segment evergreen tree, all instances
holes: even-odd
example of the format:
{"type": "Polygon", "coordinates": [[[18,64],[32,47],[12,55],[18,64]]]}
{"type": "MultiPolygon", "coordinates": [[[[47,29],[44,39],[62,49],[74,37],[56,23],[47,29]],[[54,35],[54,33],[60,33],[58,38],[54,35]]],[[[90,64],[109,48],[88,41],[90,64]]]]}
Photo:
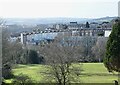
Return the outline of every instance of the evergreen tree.
{"type": "Polygon", "coordinates": [[[39,58],[37,52],[33,50],[30,50],[28,55],[29,57],[29,62],[32,64],[38,64],[39,62],[39,58]]]}
{"type": "Polygon", "coordinates": [[[115,71],[120,72],[120,21],[118,18],[113,26],[112,31],[107,42],[106,53],[104,61],[105,66],[106,66],[109,71],[115,71]]]}
{"type": "Polygon", "coordinates": [[[86,22],[86,28],[90,28],[90,26],[89,22],[86,22]]]}

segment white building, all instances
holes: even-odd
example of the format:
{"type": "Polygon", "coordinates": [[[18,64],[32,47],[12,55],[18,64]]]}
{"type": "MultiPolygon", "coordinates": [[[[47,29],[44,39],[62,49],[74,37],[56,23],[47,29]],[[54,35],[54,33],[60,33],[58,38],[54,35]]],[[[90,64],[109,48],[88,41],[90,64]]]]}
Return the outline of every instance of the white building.
{"type": "Polygon", "coordinates": [[[26,44],[27,38],[27,37],[25,33],[21,33],[21,42],[22,44],[26,44]]]}
{"type": "Polygon", "coordinates": [[[106,30],[105,33],[105,37],[109,37],[110,33],[111,35],[111,30],[106,30]]]}

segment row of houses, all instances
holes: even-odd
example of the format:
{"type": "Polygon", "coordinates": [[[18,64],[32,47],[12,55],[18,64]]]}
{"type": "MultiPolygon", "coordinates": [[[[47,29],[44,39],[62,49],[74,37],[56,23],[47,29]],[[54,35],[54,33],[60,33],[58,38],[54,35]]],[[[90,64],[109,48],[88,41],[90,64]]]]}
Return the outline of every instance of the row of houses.
{"type": "Polygon", "coordinates": [[[91,36],[91,37],[95,36],[99,36],[108,37],[109,36],[111,32],[111,28],[107,29],[83,29],[79,30],[75,29],[77,30],[73,30],[67,31],[69,30],[64,31],[66,30],[58,31],[50,31],[52,32],[46,31],[44,33],[44,31],[37,33],[39,32],[35,33],[36,32],[32,33],[21,33],[21,43],[24,44],[36,44],[40,43],[44,41],[44,42],[48,42],[53,40],[58,36],[62,36],[60,35],[65,36],[81,36],[79,37],[87,36],[91,36]]]}
{"type": "MultiPolygon", "coordinates": [[[[53,29],[58,29],[56,30],[61,29],[79,29],[86,28],[86,23],[84,24],[80,24],[77,22],[71,22],[68,24],[55,24],[52,26],[50,27],[53,29]]],[[[103,29],[107,28],[105,29],[110,28],[112,28],[112,23],[111,22],[107,22],[105,21],[101,23],[93,22],[89,23],[89,27],[90,29],[94,29],[99,28],[103,29]]],[[[50,29],[49,27],[48,29],[50,29]]]]}
{"type": "Polygon", "coordinates": [[[95,36],[99,36],[108,37],[110,35],[112,28],[110,23],[108,22],[104,22],[100,24],[93,22],[89,24],[91,26],[87,27],[86,28],[86,24],[79,24],[76,22],[71,22],[68,24],[54,24],[53,26],[49,27],[44,30],[40,31],[42,30],[35,30],[31,32],[23,32],[19,35],[21,36],[15,37],[10,38],[15,41],[18,37],[20,41],[23,44],[33,44],[37,45],[43,43],[48,43],[52,41],[57,37],[62,35],[63,36],[72,36],[70,37],[76,36],[74,37],[78,36],[80,37],[89,36],[93,37],[95,36]]]}

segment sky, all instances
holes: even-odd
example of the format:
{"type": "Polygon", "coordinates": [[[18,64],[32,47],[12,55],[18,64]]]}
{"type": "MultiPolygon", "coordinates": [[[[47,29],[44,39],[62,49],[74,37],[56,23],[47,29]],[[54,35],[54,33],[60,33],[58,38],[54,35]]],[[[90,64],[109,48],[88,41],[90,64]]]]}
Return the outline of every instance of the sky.
{"type": "Polygon", "coordinates": [[[81,18],[97,18],[109,16],[118,16],[118,1],[120,0],[0,0],[0,17],[7,18],[47,18],[60,17],[64,17],[81,18]]]}

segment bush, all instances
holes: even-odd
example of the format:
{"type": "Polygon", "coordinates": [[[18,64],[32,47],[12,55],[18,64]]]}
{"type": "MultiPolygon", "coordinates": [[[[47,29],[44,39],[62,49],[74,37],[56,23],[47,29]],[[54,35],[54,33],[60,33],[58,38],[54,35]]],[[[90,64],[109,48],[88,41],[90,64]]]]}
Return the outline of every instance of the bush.
{"type": "Polygon", "coordinates": [[[39,64],[39,58],[37,52],[33,50],[30,50],[28,55],[29,57],[29,62],[32,64],[39,64]]]}
{"type": "Polygon", "coordinates": [[[6,79],[8,79],[12,77],[13,77],[11,70],[11,65],[9,64],[5,64],[4,66],[3,64],[2,73],[2,77],[6,79]]]}
{"type": "Polygon", "coordinates": [[[16,76],[14,80],[12,81],[13,85],[30,85],[31,84],[32,85],[33,81],[27,76],[22,74],[18,74],[20,75],[16,76]]]}

